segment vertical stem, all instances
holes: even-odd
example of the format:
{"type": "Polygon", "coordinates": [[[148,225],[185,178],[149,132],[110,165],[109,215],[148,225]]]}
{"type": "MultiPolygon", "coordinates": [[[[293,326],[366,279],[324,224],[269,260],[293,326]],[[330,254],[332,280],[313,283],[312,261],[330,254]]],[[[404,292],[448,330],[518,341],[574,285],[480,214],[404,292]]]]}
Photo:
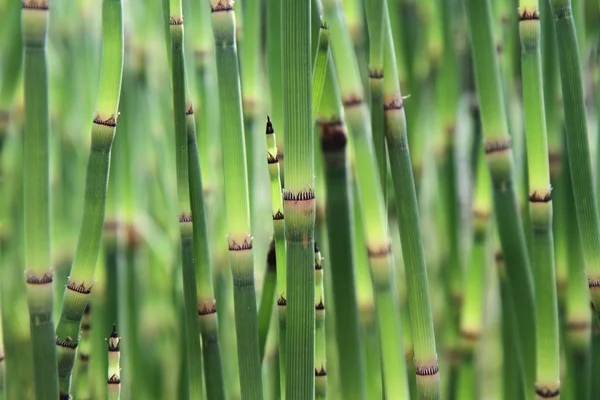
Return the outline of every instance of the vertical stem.
{"type": "Polygon", "coordinates": [[[120,370],[120,340],[121,340],[116,331],[116,325],[113,324],[113,329],[110,336],[107,340],[108,344],[108,357],[109,361],[108,368],[108,378],[107,382],[108,388],[108,400],[119,400],[120,398],[121,387],[120,370]]]}
{"type": "Polygon", "coordinates": [[[324,298],[323,275],[323,266],[321,253],[315,240],[314,244],[315,258],[314,266],[315,282],[315,365],[314,369],[315,377],[315,399],[322,400],[327,398],[327,379],[326,356],[326,351],[325,344],[326,340],[325,325],[325,307],[324,298]]]}

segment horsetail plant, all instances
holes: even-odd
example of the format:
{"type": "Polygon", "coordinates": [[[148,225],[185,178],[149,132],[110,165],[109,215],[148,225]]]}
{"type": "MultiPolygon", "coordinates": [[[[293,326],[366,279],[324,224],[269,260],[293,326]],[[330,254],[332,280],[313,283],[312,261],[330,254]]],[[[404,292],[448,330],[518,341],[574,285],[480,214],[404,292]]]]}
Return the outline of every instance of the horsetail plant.
{"type": "Polygon", "coordinates": [[[406,119],[396,66],[389,15],[385,6],[383,24],[384,62],[383,101],[386,135],[389,161],[395,196],[403,255],[405,264],[408,294],[408,305],[413,335],[414,357],[417,379],[417,391],[421,399],[439,399],[441,395],[436,347],[429,293],[427,272],[419,218],[417,198],[406,131],[406,119]]]}
{"type": "Polygon", "coordinates": [[[24,251],[25,273],[30,322],[31,342],[34,360],[34,390],[36,399],[53,399],[58,395],[57,364],[56,348],[54,344],[53,299],[53,273],[51,268],[49,186],[49,122],[48,79],[46,49],[46,41],[49,22],[49,4],[47,0],[28,0],[22,2],[21,20],[22,24],[22,41],[24,53],[25,124],[23,146],[24,251]]]}
{"type": "Polygon", "coordinates": [[[576,213],[579,226],[586,270],[592,301],[600,317],[600,222],[598,214],[598,205],[595,197],[591,158],[588,135],[579,48],[571,4],[571,0],[550,0],[554,20],[556,43],[557,45],[565,116],[568,160],[570,165],[576,213]]]}
{"type": "Polygon", "coordinates": [[[287,297],[286,244],[285,221],[280,174],[279,161],[279,154],[275,132],[273,126],[269,117],[267,117],[266,129],[267,159],[270,181],[273,228],[274,232],[276,268],[277,282],[277,293],[278,333],[279,344],[278,342],[280,371],[280,389],[283,397],[285,390],[286,341],[287,331],[287,297]]]}
{"type": "Polygon", "coordinates": [[[119,400],[120,398],[121,387],[120,370],[120,343],[121,339],[116,331],[116,325],[113,323],[113,328],[109,338],[107,339],[108,345],[108,381],[107,379],[108,392],[107,390],[109,400],[119,400]]]}
{"type": "Polygon", "coordinates": [[[341,100],[332,58],[330,53],[325,85],[317,119],[322,153],[326,191],[326,211],[327,235],[330,251],[329,257],[332,279],[332,299],[337,311],[333,314],[336,330],[336,340],[340,370],[340,377],[342,393],[345,399],[366,399],[366,373],[362,342],[360,335],[355,273],[356,267],[354,253],[347,249],[354,249],[352,203],[347,143],[348,137],[344,121],[341,100]]]}
{"type": "Polygon", "coordinates": [[[465,0],[475,73],[475,79],[481,116],[487,165],[491,175],[494,208],[506,269],[507,284],[512,295],[516,297],[512,303],[519,306],[514,308],[518,341],[521,346],[521,354],[523,362],[519,364],[527,398],[531,398],[534,392],[536,353],[536,335],[534,289],[521,216],[519,210],[515,188],[515,175],[512,152],[500,79],[500,74],[492,32],[491,12],[489,0],[465,0]]]}
{"type": "MultiPolygon", "coordinates": [[[[202,176],[198,151],[196,129],[192,105],[191,103],[186,106],[186,117],[190,205],[193,218],[193,253],[197,300],[198,325],[202,339],[202,354],[205,366],[204,371],[206,393],[209,399],[225,399],[220,345],[218,331],[219,331],[215,296],[214,295],[209,249],[209,240],[207,232],[207,218],[202,180],[202,176]]],[[[185,82],[185,69],[184,72],[184,84],[185,82]]]]}
{"type": "Polygon", "coordinates": [[[286,282],[287,295],[286,382],[286,400],[313,398],[314,394],[314,341],[315,335],[314,278],[314,256],[313,252],[315,217],[313,123],[311,91],[311,39],[310,32],[311,3],[307,1],[295,0],[283,2],[282,8],[283,72],[283,105],[284,141],[286,148],[286,180],[283,195],[284,214],[286,219],[286,282]]]}
{"type": "Polygon", "coordinates": [[[315,391],[315,399],[321,400],[327,398],[327,382],[326,353],[325,344],[326,340],[325,325],[325,310],[323,280],[323,269],[321,252],[315,240],[314,247],[315,300],[315,391]]]}
{"type": "Polygon", "coordinates": [[[219,92],[219,102],[221,113],[221,127],[225,189],[225,206],[227,218],[229,259],[233,280],[235,317],[241,391],[244,399],[262,399],[262,385],[260,373],[260,360],[257,321],[257,310],[255,294],[253,257],[249,210],[246,158],[238,60],[235,33],[236,26],[233,0],[210,0],[212,12],[212,24],[215,43],[219,92]]]}
{"type": "Polygon", "coordinates": [[[88,303],[83,315],[81,325],[81,335],[77,353],[77,367],[75,375],[74,373],[75,385],[75,399],[87,399],[91,398],[90,362],[90,357],[92,349],[92,345],[90,336],[91,326],[91,313],[90,304],[88,303]]]}
{"type": "MultiPolygon", "coordinates": [[[[183,45],[184,41],[183,10],[181,0],[170,0],[169,9],[170,44],[172,84],[172,91],[175,132],[175,151],[177,190],[179,213],[178,221],[180,238],[185,320],[185,342],[189,391],[190,399],[202,399],[202,374],[201,351],[199,336],[199,315],[207,315],[216,314],[216,308],[213,313],[214,299],[202,299],[202,304],[199,303],[196,284],[197,274],[194,257],[194,230],[190,196],[191,192],[190,187],[189,147],[190,137],[189,130],[194,129],[193,110],[191,105],[186,105],[186,87],[185,65],[183,45]]],[[[204,214],[199,208],[197,217],[201,220],[204,214]]],[[[216,323],[212,317],[212,325],[214,328],[216,323]]],[[[197,176],[193,183],[198,185],[197,176]]],[[[202,231],[196,234],[202,235],[202,231]]]]}
{"type": "Polygon", "coordinates": [[[540,39],[541,31],[539,17],[538,0],[520,0],[519,9],[519,31],[521,42],[521,57],[523,96],[525,111],[525,126],[526,130],[529,194],[529,207],[532,230],[531,257],[534,271],[535,287],[537,337],[536,362],[536,392],[539,398],[558,398],[560,391],[558,306],[557,301],[554,254],[554,242],[552,228],[552,206],[548,150],[542,81],[540,39]]]}
{"type": "Polygon", "coordinates": [[[323,3],[325,15],[331,30],[332,52],[347,123],[353,140],[357,183],[364,227],[364,239],[367,248],[375,300],[375,309],[380,338],[382,370],[386,397],[397,399],[408,399],[408,393],[401,337],[400,315],[397,304],[397,296],[393,274],[394,265],[391,244],[388,234],[386,212],[384,205],[381,183],[371,137],[371,123],[367,106],[364,100],[364,94],[357,63],[341,5],[334,0],[325,0],[323,3]]]}
{"type": "Polygon", "coordinates": [[[70,391],[71,374],[79,339],[79,332],[82,315],[89,301],[89,297],[93,286],[95,265],[98,257],[103,229],[106,201],[106,196],[111,149],[116,129],[122,77],[123,61],[123,21],[121,0],[103,0],[102,13],[102,59],[100,73],[100,85],[93,122],[90,154],[87,167],[85,196],[83,216],[73,262],[65,291],[60,319],[56,331],[56,342],[58,353],[59,386],[62,398],[68,398],[70,391]]]}

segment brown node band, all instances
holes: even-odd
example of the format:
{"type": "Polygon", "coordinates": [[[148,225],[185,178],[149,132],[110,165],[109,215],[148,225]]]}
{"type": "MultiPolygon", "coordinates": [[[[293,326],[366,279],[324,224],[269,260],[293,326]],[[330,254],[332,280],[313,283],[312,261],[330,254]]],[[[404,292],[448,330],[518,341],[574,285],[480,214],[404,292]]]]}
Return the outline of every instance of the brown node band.
{"type": "Polygon", "coordinates": [[[341,119],[337,118],[332,120],[323,120],[319,121],[321,145],[322,150],[326,153],[345,149],[348,141],[346,129],[344,122],[341,119]]]}
{"type": "Polygon", "coordinates": [[[26,282],[27,284],[36,285],[40,285],[49,284],[53,282],[53,276],[52,272],[47,272],[43,274],[45,275],[40,276],[32,275],[27,275],[26,278],[26,282]]]}
{"type": "Polygon", "coordinates": [[[600,288],[600,279],[588,279],[588,284],[590,289],[593,288],[600,288]]]}
{"type": "Polygon", "coordinates": [[[486,154],[488,154],[500,152],[508,150],[512,147],[511,146],[510,138],[506,138],[502,139],[489,141],[484,142],[484,149],[486,154]]]}
{"type": "Polygon", "coordinates": [[[183,25],[183,16],[177,16],[175,17],[171,16],[169,22],[171,26],[176,26],[183,25]]]}
{"type": "Polygon", "coordinates": [[[503,253],[501,251],[497,251],[495,254],[495,259],[496,263],[500,263],[504,261],[503,253]]]}
{"type": "Polygon", "coordinates": [[[590,327],[590,322],[588,321],[583,320],[579,321],[567,321],[566,326],[568,330],[573,331],[584,331],[589,329],[590,327]]]}
{"type": "Polygon", "coordinates": [[[388,243],[384,246],[379,248],[375,248],[367,247],[367,250],[369,258],[383,258],[388,256],[392,252],[391,243],[388,243]]]}
{"type": "Polygon", "coordinates": [[[479,331],[469,330],[464,329],[466,330],[461,329],[460,333],[463,338],[470,341],[476,341],[478,340],[480,336],[480,332],[479,331]]]}
{"type": "Polygon", "coordinates": [[[560,392],[560,388],[555,388],[555,389],[547,387],[542,387],[536,386],[536,394],[541,397],[544,398],[553,398],[559,396],[560,392]]]}
{"type": "Polygon", "coordinates": [[[279,159],[278,160],[278,155],[276,152],[275,156],[268,152],[267,155],[267,160],[268,164],[274,164],[278,163],[279,159]]]}
{"type": "Polygon", "coordinates": [[[286,306],[287,304],[287,302],[284,296],[282,295],[281,294],[277,300],[277,305],[280,306],[286,306]]]}
{"type": "Polygon", "coordinates": [[[4,356],[3,354],[0,354],[0,363],[2,363],[3,362],[5,357],[4,356]]]}
{"type": "Polygon", "coordinates": [[[231,11],[233,10],[233,6],[230,2],[222,3],[220,0],[216,5],[212,6],[211,4],[211,11],[212,13],[219,12],[226,12],[231,11]]]}
{"type": "Polygon", "coordinates": [[[249,239],[245,239],[243,243],[239,244],[234,241],[231,241],[228,246],[229,251],[241,251],[248,250],[252,249],[252,239],[248,240],[249,239]]]}
{"type": "Polygon", "coordinates": [[[519,21],[534,20],[539,20],[539,11],[536,9],[530,11],[524,8],[523,12],[519,12],[519,21]]]}
{"type": "Polygon", "coordinates": [[[314,200],[315,198],[315,194],[313,189],[306,189],[296,193],[290,190],[283,190],[283,200],[286,201],[307,201],[314,200]]]}
{"type": "Polygon", "coordinates": [[[272,123],[270,119],[270,116],[267,116],[266,131],[266,133],[267,135],[274,134],[274,129],[272,123]]]}
{"type": "Polygon", "coordinates": [[[78,345],[78,341],[72,339],[72,338],[68,336],[64,339],[60,339],[56,336],[55,343],[56,345],[65,348],[72,349],[76,349],[78,345]]]}
{"type": "Polygon", "coordinates": [[[198,307],[198,315],[202,316],[214,314],[217,312],[216,305],[215,301],[211,305],[204,304],[198,307]]]}
{"type": "Polygon", "coordinates": [[[374,69],[370,67],[368,68],[369,78],[374,79],[383,79],[383,70],[381,69],[374,69]]]}
{"type": "Polygon", "coordinates": [[[343,99],[343,105],[345,108],[349,108],[357,106],[362,105],[364,101],[362,97],[356,95],[352,95],[343,99]]]}
{"type": "Polygon", "coordinates": [[[187,223],[192,222],[192,216],[191,212],[189,213],[181,213],[179,216],[179,223],[187,223]]]}
{"type": "Polygon", "coordinates": [[[325,310],[325,306],[322,299],[320,299],[319,303],[315,305],[315,310],[321,310],[319,311],[325,310]]]}
{"type": "Polygon", "coordinates": [[[120,378],[117,374],[113,374],[108,380],[107,383],[110,384],[120,384],[120,378]]]}
{"type": "Polygon", "coordinates": [[[49,8],[48,1],[44,0],[40,1],[31,0],[29,1],[21,1],[22,9],[35,10],[48,10],[49,8]]]}
{"type": "Polygon", "coordinates": [[[89,323],[82,323],[81,327],[81,331],[82,333],[89,332],[91,329],[91,324],[89,323]]]}
{"type": "Polygon", "coordinates": [[[96,124],[105,126],[113,128],[117,126],[117,122],[116,117],[113,113],[109,118],[104,120],[97,114],[96,114],[93,120],[93,123],[96,124]]]}
{"type": "Polygon", "coordinates": [[[475,219],[479,219],[486,220],[489,218],[490,214],[490,212],[486,210],[476,209],[474,209],[473,212],[473,216],[475,219]]]}
{"type": "Polygon", "coordinates": [[[284,220],[284,215],[281,210],[279,210],[272,216],[273,218],[273,220],[284,220]]]}
{"type": "Polygon", "coordinates": [[[90,355],[85,353],[81,351],[79,353],[79,358],[81,362],[89,362],[90,358],[90,355]]]}
{"type": "Polygon", "coordinates": [[[194,114],[193,105],[190,103],[186,109],[186,116],[192,115],[194,114]]]}
{"type": "Polygon", "coordinates": [[[547,203],[551,201],[552,199],[551,193],[550,191],[548,192],[544,195],[538,194],[535,190],[529,197],[529,201],[533,203],[547,203]]]}
{"type": "Polygon", "coordinates": [[[438,365],[436,364],[437,365],[421,366],[416,365],[416,375],[421,376],[431,376],[436,375],[439,371],[438,365]]]}
{"type": "Polygon", "coordinates": [[[399,97],[400,98],[395,98],[393,99],[389,102],[384,104],[384,111],[399,110],[403,108],[403,98],[399,97]]]}
{"type": "Polygon", "coordinates": [[[85,282],[81,282],[80,284],[72,280],[69,280],[67,286],[68,289],[82,294],[90,294],[92,289],[94,285],[93,284],[89,286],[85,286],[85,282]]]}
{"type": "Polygon", "coordinates": [[[326,376],[327,374],[326,370],[325,370],[324,366],[321,366],[320,369],[315,368],[315,376],[320,377],[326,376]]]}
{"type": "Polygon", "coordinates": [[[85,308],[84,311],[84,315],[89,315],[91,312],[91,305],[92,304],[88,303],[85,308]]]}

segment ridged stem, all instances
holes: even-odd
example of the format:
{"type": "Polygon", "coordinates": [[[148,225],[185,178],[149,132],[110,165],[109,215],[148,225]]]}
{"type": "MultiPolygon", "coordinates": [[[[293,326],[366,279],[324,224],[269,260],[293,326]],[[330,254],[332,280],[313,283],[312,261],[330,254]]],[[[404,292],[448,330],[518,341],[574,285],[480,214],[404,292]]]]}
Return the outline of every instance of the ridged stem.
{"type": "Polygon", "coordinates": [[[313,125],[316,121],[317,113],[318,113],[323,93],[327,70],[327,67],[329,59],[329,30],[327,24],[323,21],[321,21],[318,40],[317,52],[313,67],[312,82],[312,119],[313,125]]]}
{"type": "Polygon", "coordinates": [[[21,21],[24,62],[24,94],[25,108],[23,150],[23,166],[24,238],[23,242],[27,299],[30,321],[30,330],[33,361],[34,392],[36,399],[56,399],[58,391],[57,369],[56,365],[57,356],[54,342],[53,301],[53,273],[51,268],[50,239],[49,148],[49,113],[48,78],[46,50],[46,41],[49,22],[49,3],[45,1],[22,1],[21,21]]]}
{"type": "Polygon", "coordinates": [[[598,206],[595,196],[585,108],[579,46],[573,18],[570,0],[549,0],[553,12],[561,80],[567,135],[567,151],[571,172],[576,213],[579,226],[581,241],[589,287],[591,291],[591,298],[596,307],[596,311],[600,314],[600,221],[598,217],[598,206]]]}
{"type": "Polygon", "coordinates": [[[475,78],[482,123],[486,158],[492,181],[494,212],[496,219],[506,267],[506,274],[511,293],[515,296],[514,302],[520,305],[515,308],[518,341],[522,347],[523,362],[521,373],[524,380],[527,398],[533,398],[534,390],[536,355],[536,336],[534,286],[528,257],[522,221],[518,205],[514,182],[516,176],[506,118],[505,104],[503,99],[498,61],[492,33],[492,18],[489,0],[465,0],[475,73],[475,78]]]}
{"type": "Polygon", "coordinates": [[[108,400],[119,400],[121,391],[120,366],[120,341],[121,339],[116,331],[116,325],[113,325],[113,329],[110,335],[107,339],[108,345],[108,357],[109,361],[108,366],[108,378],[107,382],[108,390],[108,400]]]}
{"type": "Polygon", "coordinates": [[[90,305],[89,303],[84,312],[81,325],[81,333],[80,342],[78,348],[78,356],[76,373],[74,374],[75,382],[75,399],[91,399],[91,387],[93,384],[92,379],[90,379],[90,357],[92,349],[92,344],[90,339],[91,323],[91,318],[90,305]]]}
{"type": "Polygon", "coordinates": [[[521,0],[519,11],[519,31],[521,42],[521,60],[525,114],[525,123],[527,143],[527,155],[529,182],[529,209],[532,228],[531,245],[532,266],[534,271],[536,294],[537,355],[536,366],[536,392],[539,398],[558,398],[560,391],[558,306],[557,302],[554,253],[554,243],[552,227],[553,222],[550,178],[542,80],[540,41],[541,32],[537,0],[521,0]]]}
{"type": "Polygon", "coordinates": [[[417,390],[421,399],[439,399],[441,395],[435,338],[424,249],[422,239],[415,185],[406,130],[406,118],[396,70],[396,62],[387,7],[384,12],[384,63],[383,102],[388,153],[398,215],[398,221],[407,282],[408,298],[408,306],[410,314],[414,349],[414,361],[416,366],[417,390]]]}
{"type": "Polygon", "coordinates": [[[314,369],[315,377],[315,399],[322,400],[327,398],[327,378],[326,355],[325,309],[323,279],[323,266],[321,253],[315,241],[314,247],[315,255],[314,267],[315,281],[315,365],[314,369]]]}
{"type": "Polygon", "coordinates": [[[223,1],[211,0],[213,33],[215,41],[219,95],[219,102],[221,113],[221,137],[222,141],[225,190],[225,208],[227,219],[229,262],[233,278],[234,306],[241,392],[244,399],[262,399],[262,393],[258,331],[257,322],[257,310],[254,280],[254,269],[248,193],[247,171],[239,69],[235,33],[235,15],[232,1],[223,1]]]}
{"type": "Polygon", "coordinates": [[[265,361],[265,354],[268,334],[271,323],[271,317],[273,314],[277,278],[276,269],[277,268],[275,243],[274,238],[271,240],[267,254],[266,268],[264,273],[261,294],[261,299],[259,304],[258,313],[259,348],[260,352],[261,362],[265,361]]]}
{"type": "Polygon", "coordinates": [[[364,348],[360,335],[356,285],[356,266],[354,254],[347,249],[354,249],[353,202],[350,185],[350,171],[347,146],[348,138],[345,124],[342,118],[343,113],[340,95],[332,59],[330,59],[327,69],[324,93],[318,114],[318,122],[326,188],[326,211],[327,235],[330,252],[329,256],[332,280],[332,300],[335,307],[334,317],[340,379],[342,395],[346,399],[366,399],[366,372],[363,352],[364,348]]]}

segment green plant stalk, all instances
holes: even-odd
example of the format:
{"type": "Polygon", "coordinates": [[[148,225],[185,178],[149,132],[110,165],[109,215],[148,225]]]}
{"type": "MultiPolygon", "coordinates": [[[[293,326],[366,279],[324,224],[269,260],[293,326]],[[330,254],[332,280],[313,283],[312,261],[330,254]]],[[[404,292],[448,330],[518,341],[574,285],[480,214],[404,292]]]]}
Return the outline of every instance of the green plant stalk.
{"type": "Polygon", "coordinates": [[[189,195],[193,220],[193,240],[195,280],[197,292],[197,302],[198,324],[202,340],[202,352],[204,364],[204,371],[206,394],[209,399],[225,399],[221,352],[218,331],[219,332],[216,304],[213,286],[209,247],[209,240],[207,232],[207,218],[197,142],[193,111],[191,103],[186,111],[187,131],[188,167],[189,177],[189,195]]]}
{"type": "Polygon", "coordinates": [[[90,311],[90,305],[89,303],[84,312],[81,325],[81,336],[78,348],[78,357],[76,373],[74,374],[75,382],[75,398],[80,399],[87,399],[91,398],[91,387],[93,383],[90,377],[90,357],[92,348],[92,344],[90,342],[91,318],[90,311]]]}
{"type": "Polygon", "coordinates": [[[282,188],[281,184],[279,162],[279,152],[275,132],[269,117],[267,117],[266,132],[267,160],[270,179],[270,187],[275,248],[275,253],[274,257],[277,261],[276,269],[277,289],[277,309],[279,325],[278,326],[278,345],[279,352],[278,356],[280,365],[280,382],[281,396],[284,397],[285,389],[286,332],[287,310],[286,252],[286,245],[285,222],[283,210],[282,188]]]}
{"type": "Polygon", "coordinates": [[[262,399],[262,389],[257,318],[257,309],[254,285],[254,271],[248,195],[247,172],[239,72],[235,32],[235,15],[232,1],[211,0],[213,33],[215,42],[221,123],[225,192],[225,208],[227,219],[229,261],[233,282],[235,320],[241,391],[244,399],[262,399]]]}
{"type": "Polygon", "coordinates": [[[487,259],[486,246],[488,241],[489,223],[491,212],[491,187],[490,176],[485,164],[484,152],[479,143],[475,144],[480,150],[476,174],[475,195],[472,212],[473,224],[473,244],[471,250],[470,260],[464,275],[464,295],[460,315],[460,330],[462,341],[461,385],[467,385],[467,387],[460,387],[460,391],[466,390],[473,395],[467,398],[473,399],[477,398],[476,392],[472,392],[476,386],[477,379],[480,375],[475,368],[475,356],[482,332],[483,322],[485,280],[487,259]]]}
{"type": "Polygon", "coordinates": [[[550,4],[553,12],[560,70],[562,92],[567,133],[567,151],[571,172],[576,213],[578,221],[588,283],[591,293],[591,298],[600,316],[600,221],[598,217],[598,205],[595,197],[585,107],[583,93],[583,87],[578,44],[572,12],[570,0],[551,0],[550,4]]]}
{"type": "MultiPolygon", "coordinates": [[[[269,82],[271,118],[281,125],[280,131],[283,133],[283,100],[282,53],[282,38],[281,34],[282,30],[281,26],[282,22],[281,13],[281,1],[277,0],[268,0],[267,7],[267,54],[268,58],[267,69],[269,82]]],[[[283,185],[283,148],[281,142],[278,148],[278,156],[281,182],[283,185]]]]}
{"type": "Polygon", "coordinates": [[[34,391],[36,399],[55,399],[58,393],[58,386],[56,362],[56,350],[54,345],[53,300],[53,273],[51,268],[49,186],[49,123],[48,78],[46,52],[46,40],[49,22],[49,2],[25,1],[22,5],[21,19],[22,25],[22,41],[24,53],[24,79],[25,113],[23,147],[23,195],[24,239],[23,243],[27,297],[30,321],[31,346],[33,354],[34,391]]]}
{"type": "Polygon", "coordinates": [[[284,141],[286,148],[286,179],[283,197],[287,246],[286,250],[287,310],[286,367],[286,400],[305,399],[314,397],[314,372],[315,318],[314,295],[314,230],[316,209],[314,187],[314,143],[312,118],[311,39],[310,33],[311,23],[311,2],[298,0],[282,3],[283,76],[283,103],[284,141]]]}
{"type": "Polygon", "coordinates": [[[332,297],[335,308],[334,318],[341,387],[343,399],[366,399],[366,374],[363,343],[360,336],[355,273],[356,264],[353,252],[347,250],[354,248],[354,231],[352,221],[353,202],[351,195],[347,144],[348,136],[342,116],[342,106],[332,58],[328,64],[324,92],[317,118],[319,127],[321,148],[323,156],[324,177],[326,188],[326,211],[327,235],[330,251],[330,264],[332,279],[332,297]]]}
{"type": "Polygon", "coordinates": [[[271,240],[267,254],[267,258],[266,267],[263,279],[260,304],[258,311],[259,347],[260,351],[261,363],[265,358],[266,347],[268,334],[271,322],[271,317],[273,312],[277,278],[276,273],[277,264],[276,261],[276,256],[275,243],[274,238],[271,240]]]}
{"type": "Polygon", "coordinates": [[[313,67],[312,82],[312,102],[313,106],[312,111],[312,120],[313,124],[316,122],[317,114],[320,108],[320,104],[322,100],[322,96],[325,84],[328,63],[329,45],[329,32],[327,24],[323,21],[321,21],[318,40],[317,54],[316,55],[313,67]]]}
{"type": "Polygon", "coordinates": [[[362,84],[348,29],[345,24],[343,11],[335,1],[328,0],[323,2],[325,15],[331,30],[333,56],[348,128],[351,134],[354,150],[358,189],[364,227],[364,239],[368,254],[375,301],[375,309],[380,338],[382,365],[386,394],[388,398],[403,399],[408,398],[405,369],[402,344],[400,340],[401,334],[400,316],[398,311],[395,284],[393,276],[394,263],[388,234],[386,212],[384,205],[382,188],[371,137],[371,123],[368,108],[364,101],[362,84]]]}
{"type": "MultiPolygon", "coordinates": [[[[6,372],[5,359],[4,340],[5,342],[4,327],[5,325],[2,320],[2,317],[0,316],[0,399],[4,400],[7,396],[6,389],[6,372]]],[[[2,295],[0,293],[0,315],[2,309],[1,303],[1,299],[2,295]]],[[[2,260],[2,255],[0,251],[0,260],[2,260]]]]}
{"type": "Polygon", "coordinates": [[[108,368],[108,378],[107,382],[108,390],[108,400],[119,400],[121,391],[120,366],[120,340],[121,340],[116,331],[116,325],[113,324],[113,329],[110,336],[107,340],[108,344],[108,357],[109,361],[108,368]]]}
{"type": "MultiPolygon", "coordinates": [[[[186,104],[186,82],[184,52],[183,48],[184,38],[183,13],[181,0],[171,0],[169,7],[169,19],[171,43],[170,53],[171,57],[172,91],[175,131],[175,152],[178,206],[179,210],[179,226],[183,287],[186,355],[189,392],[190,399],[201,399],[203,395],[202,390],[202,369],[199,324],[199,316],[201,308],[206,308],[198,302],[197,269],[194,258],[194,236],[193,216],[198,215],[201,225],[203,213],[194,214],[191,208],[190,187],[189,145],[190,139],[189,129],[193,129],[193,110],[191,105],[186,104]]],[[[200,236],[204,232],[197,232],[200,236]]]]}
{"type": "Polygon", "coordinates": [[[102,59],[100,73],[100,85],[92,128],[91,149],[87,167],[85,198],[83,216],[73,262],[65,291],[60,319],[56,331],[56,342],[58,354],[59,385],[62,396],[68,396],[70,389],[70,379],[78,343],[80,323],[93,286],[95,265],[98,257],[104,221],[110,154],[117,123],[123,64],[123,28],[122,5],[121,0],[104,0],[102,10],[102,59]]]}
{"type": "Polygon", "coordinates": [[[326,355],[325,311],[323,277],[323,266],[321,253],[315,240],[314,245],[314,253],[315,295],[315,365],[314,370],[315,378],[315,399],[323,400],[327,398],[327,378],[326,355]]]}
{"type": "Polygon", "coordinates": [[[389,18],[386,7],[384,14],[384,71],[383,94],[387,145],[395,196],[403,255],[406,271],[409,309],[413,334],[414,353],[417,378],[417,390],[421,399],[437,399],[441,396],[435,340],[424,251],[422,241],[416,193],[406,130],[406,119],[395,64],[396,60],[393,45],[389,18]]]}
{"type": "Polygon", "coordinates": [[[523,87],[523,98],[525,109],[525,124],[526,130],[529,191],[529,207],[532,229],[531,255],[534,270],[535,284],[537,338],[536,361],[536,392],[539,398],[558,398],[560,391],[558,306],[557,302],[554,254],[554,242],[552,228],[552,205],[546,125],[542,80],[540,41],[541,31],[537,0],[521,0],[519,10],[519,31],[521,42],[521,60],[523,87]]]}
{"type": "Polygon", "coordinates": [[[369,74],[370,106],[373,141],[380,179],[383,192],[384,203],[387,204],[387,157],[386,153],[383,98],[383,78],[384,74],[383,47],[383,18],[384,16],[383,7],[388,5],[382,0],[365,0],[365,12],[366,16],[369,40],[369,65],[368,70],[369,74]]]}
{"type": "MultiPolygon", "coordinates": [[[[515,308],[518,340],[522,347],[523,362],[521,373],[526,388],[533,388],[535,377],[536,349],[535,345],[536,337],[534,290],[523,227],[517,201],[514,180],[515,176],[510,139],[507,126],[505,109],[500,82],[500,73],[492,34],[491,13],[489,0],[465,0],[475,73],[475,78],[479,103],[480,107],[487,164],[491,175],[493,190],[494,213],[496,217],[499,234],[507,269],[506,273],[511,291],[517,298],[513,301],[520,306],[515,308]]],[[[527,395],[533,394],[533,390],[528,390],[527,395]]]]}
{"type": "MultiPolygon", "coordinates": [[[[592,348],[591,373],[592,376],[597,376],[600,372],[600,327],[596,324],[593,330],[592,337],[592,348]]],[[[597,379],[593,379],[591,382],[589,394],[590,396],[597,395],[600,391],[600,383],[597,379]]]]}
{"type": "Polygon", "coordinates": [[[577,218],[573,218],[575,211],[575,200],[571,177],[570,163],[564,163],[561,184],[557,189],[563,191],[563,216],[565,220],[564,226],[566,230],[568,265],[568,277],[565,295],[565,313],[564,317],[567,352],[567,376],[565,380],[567,392],[573,398],[585,400],[589,398],[590,394],[588,390],[591,381],[589,360],[590,354],[590,339],[592,332],[592,319],[590,313],[590,291],[586,289],[586,281],[582,244],[580,236],[580,231],[577,218]]]}

